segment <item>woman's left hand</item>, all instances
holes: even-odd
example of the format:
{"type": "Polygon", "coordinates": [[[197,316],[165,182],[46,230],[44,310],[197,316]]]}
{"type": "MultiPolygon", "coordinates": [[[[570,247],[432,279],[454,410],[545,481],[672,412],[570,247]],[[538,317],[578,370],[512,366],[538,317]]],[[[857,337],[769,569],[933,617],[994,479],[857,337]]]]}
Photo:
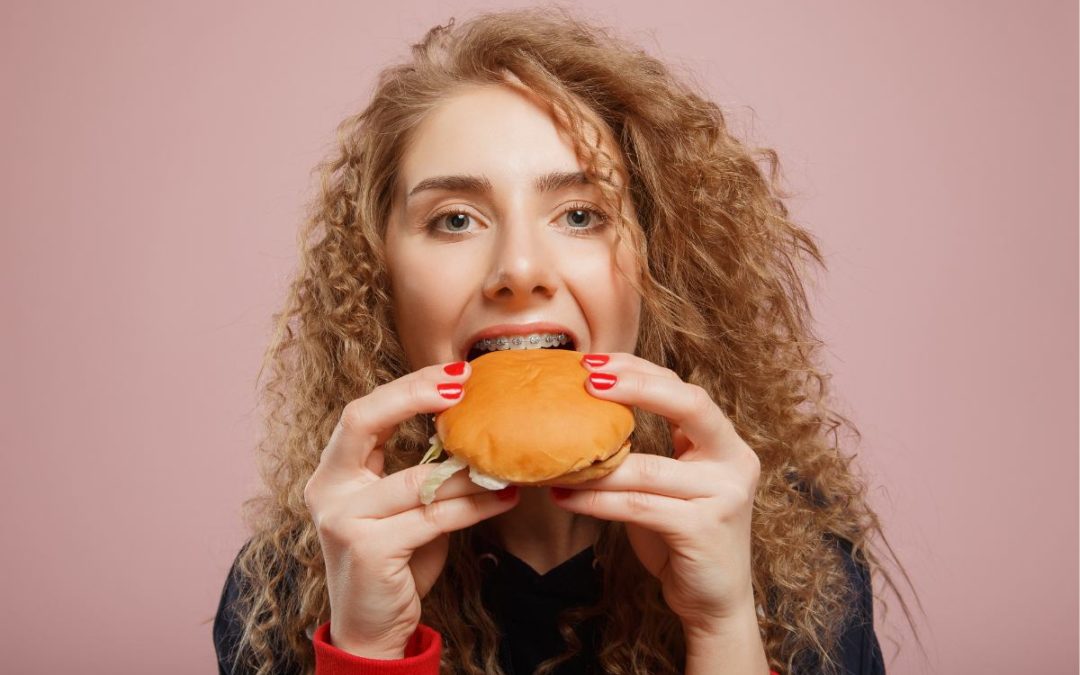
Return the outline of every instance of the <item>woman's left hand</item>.
{"type": "Polygon", "coordinates": [[[552,490],[557,504],[572,512],[625,523],[629,541],[644,567],[661,581],[665,601],[687,629],[710,634],[732,618],[755,610],[751,578],[751,514],[761,466],[756,453],[738,435],[731,421],[703,388],[685,382],[675,373],[627,352],[585,356],[581,362],[591,373],[585,388],[596,397],[642,408],[668,419],[675,458],[631,452],[620,466],[603,478],[552,490]],[[590,364],[587,358],[610,359],[603,365],[590,364]]]}

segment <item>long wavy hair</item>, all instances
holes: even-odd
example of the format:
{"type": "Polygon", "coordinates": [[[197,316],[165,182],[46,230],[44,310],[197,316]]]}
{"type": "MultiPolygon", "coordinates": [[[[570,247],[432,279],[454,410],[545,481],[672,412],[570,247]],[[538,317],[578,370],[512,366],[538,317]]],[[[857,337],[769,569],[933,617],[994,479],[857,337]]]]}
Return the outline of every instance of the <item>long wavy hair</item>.
{"type": "MultiPolygon", "coordinates": [[[[789,220],[775,150],[746,145],[730,132],[722,110],[661,62],[602,26],[551,7],[483,13],[465,22],[434,26],[412,49],[411,59],[382,70],[368,107],[340,123],[336,150],[317,167],[322,183],[298,238],[299,264],[257,378],[267,423],[258,448],[265,492],[244,502],[244,521],[253,534],[236,562],[244,583],[236,609],[245,624],[237,658],[262,675],[288,661],[297,672],[312,673],[315,661],[308,629],[330,619],[324,560],[302,493],[346,403],[410,371],[395,328],[382,240],[397,185],[397,167],[412,130],[439,101],[468,85],[522,85],[545,101],[572,137],[578,158],[601,189],[620,237],[630,244],[644,272],[634,283],[644,303],[636,353],[706,389],[761,459],[761,472],[752,520],[753,587],[770,667],[788,674],[808,662],[828,673],[854,591],[837,542],[849,541],[852,556],[895,594],[915,631],[907,604],[874,549],[880,538],[900,572],[904,572],[866,500],[867,487],[840,446],[840,427],[857,428],[829,407],[829,376],[817,362],[821,341],[814,336],[803,282],[810,262],[826,266],[812,235],[789,220]],[[600,143],[597,125],[606,125],[621,153],[613,158],[600,143]],[[630,191],[638,224],[623,217],[621,185],[630,191]]],[[[559,622],[568,650],[541,665],[545,674],[582,648],[574,627],[596,615],[606,616],[599,660],[605,673],[681,673],[685,661],[682,625],[663,600],[658,582],[638,562],[619,523],[605,523],[595,550],[604,585],[599,604],[567,611],[559,622]]],[[[451,534],[447,567],[423,602],[422,620],[444,636],[442,673],[496,674],[499,630],[481,600],[482,573],[472,528],[451,534]]],[[[417,464],[433,431],[429,415],[404,422],[385,448],[387,472],[417,464]]],[[[671,456],[670,431],[662,419],[638,410],[633,450],[671,456]]]]}

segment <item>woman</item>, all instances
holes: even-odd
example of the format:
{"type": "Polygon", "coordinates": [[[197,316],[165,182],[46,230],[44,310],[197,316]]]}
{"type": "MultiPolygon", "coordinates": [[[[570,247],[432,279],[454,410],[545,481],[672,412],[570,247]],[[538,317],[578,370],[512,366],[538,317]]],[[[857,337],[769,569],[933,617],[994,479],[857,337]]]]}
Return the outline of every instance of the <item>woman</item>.
{"type": "Polygon", "coordinates": [[[323,188],[303,237],[301,266],[267,358],[273,363],[264,477],[270,494],[249,503],[252,536],[233,564],[214,625],[222,673],[885,672],[872,623],[871,571],[891,580],[868,545],[881,528],[833,435],[844,419],[825,408],[828,377],[814,365],[800,254],[823,263],[810,234],[791,223],[776,187],[776,154],[747,148],[728,133],[721,110],[677,81],[662,64],[601,29],[549,8],[487,14],[429,31],[408,63],[384,70],[368,109],[342,123],[339,153],[323,166],[323,188]],[[492,326],[498,335],[570,340],[590,372],[589,393],[635,407],[634,452],[611,475],[570,489],[513,488],[491,493],[459,473],[440,488],[434,506],[422,506],[417,490],[433,466],[419,463],[433,432],[432,416],[459,401],[476,337],[492,326]],[[755,151],[772,163],[768,178],[757,166],[755,151]]]}

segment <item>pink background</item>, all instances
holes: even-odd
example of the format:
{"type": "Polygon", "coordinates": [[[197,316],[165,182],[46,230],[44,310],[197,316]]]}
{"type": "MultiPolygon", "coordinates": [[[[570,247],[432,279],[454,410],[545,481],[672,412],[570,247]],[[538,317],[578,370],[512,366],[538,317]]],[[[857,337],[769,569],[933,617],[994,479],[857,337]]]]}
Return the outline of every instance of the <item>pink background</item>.
{"type": "MultiPolygon", "coordinates": [[[[213,673],[210,623],[228,567],[244,538],[238,506],[255,488],[254,376],[295,257],[294,234],[314,184],[309,170],[333,143],[336,122],[365,104],[374,76],[434,24],[497,3],[394,3],[382,10],[361,3],[279,6],[256,3],[7,3],[0,20],[2,273],[4,329],[0,486],[4,542],[0,637],[5,673],[213,673]]],[[[656,55],[692,72],[755,141],[778,149],[794,198],[791,213],[820,236],[831,269],[816,287],[817,317],[842,407],[865,434],[858,455],[893,543],[922,596],[925,660],[904,627],[898,605],[876,620],[891,672],[1076,673],[1078,620],[1077,6],[1070,2],[738,3],[618,2],[589,4],[588,14],[614,24],[656,55]]]]}

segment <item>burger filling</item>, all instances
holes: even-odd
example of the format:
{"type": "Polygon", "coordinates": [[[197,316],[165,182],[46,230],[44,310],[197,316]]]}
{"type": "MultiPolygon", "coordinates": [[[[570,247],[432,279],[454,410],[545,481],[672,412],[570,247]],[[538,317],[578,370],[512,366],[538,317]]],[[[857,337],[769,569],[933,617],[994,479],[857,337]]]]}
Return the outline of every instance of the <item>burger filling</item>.
{"type": "MultiPolygon", "coordinates": [[[[468,467],[470,480],[476,484],[490,490],[499,490],[508,486],[509,482],[488,475],[478,471],[459,458],[452,456],[442,462],[438,462],[435,468],[421,486],[420,493],[421,502],[426,505],[431,504],[434,500],[435,493],[439,486],[459,471],[468,467]]],[[[434,462],[445,452],[440,439],[436,433],[429,440],[431,446],[420,461],[421,464],[434,462]]]]}

